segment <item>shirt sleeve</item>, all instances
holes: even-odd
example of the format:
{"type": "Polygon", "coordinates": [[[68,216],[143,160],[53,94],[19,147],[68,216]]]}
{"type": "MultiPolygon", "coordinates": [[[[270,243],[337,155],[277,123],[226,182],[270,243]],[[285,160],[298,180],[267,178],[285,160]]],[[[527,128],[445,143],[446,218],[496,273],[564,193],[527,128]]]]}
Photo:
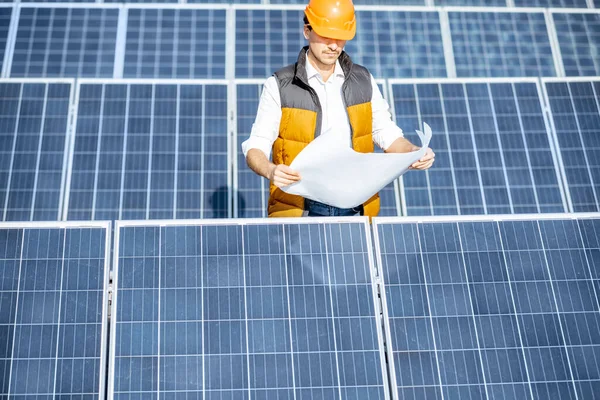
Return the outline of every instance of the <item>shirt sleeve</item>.
{"type": "Polygon", "coordinates": [[[279,89],[275,76],[270,76],[265,83],[261,96],[255,121],[252,127],[250,137],[242,143],[242,150],[245,158],[249,150],[254,148],[261,150],[269,159],[272,148],[272,146],[278,135],[281,117],[282,113],[279,89]]]}
{"type": "Polygon", "coordinates": [[[394,141],[400,137],[403,137],[403,133],[402,129],[398,127],[392,119],[387,101],[383,97],[374,78],[371,75],[371,80],[373,91],[372,100],[371,100],[373,119],[373,140],[381,149],[386,150],[394,141]]]}

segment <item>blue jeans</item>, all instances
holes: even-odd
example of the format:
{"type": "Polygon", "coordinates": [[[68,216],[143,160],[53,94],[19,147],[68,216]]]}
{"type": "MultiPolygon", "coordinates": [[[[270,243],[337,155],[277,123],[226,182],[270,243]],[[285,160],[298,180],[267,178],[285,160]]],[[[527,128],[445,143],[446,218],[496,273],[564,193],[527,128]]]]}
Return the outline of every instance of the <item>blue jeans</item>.
{"type": "Polygon", "coordinates": [[[353,208],[347,209],[343,209],[315,201],[307,199],[305,199],[305,208],[308,212],[309,217],[336,216],[352,216],[363,215],[364,213],[362,205],[353,208]]]}

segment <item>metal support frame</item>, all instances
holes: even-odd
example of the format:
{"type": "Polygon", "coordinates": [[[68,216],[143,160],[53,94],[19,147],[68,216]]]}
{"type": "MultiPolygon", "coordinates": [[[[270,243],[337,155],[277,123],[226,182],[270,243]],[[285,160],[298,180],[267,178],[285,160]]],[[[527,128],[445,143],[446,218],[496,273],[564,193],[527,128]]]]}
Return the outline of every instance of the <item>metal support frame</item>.
{"type": "Polygon", "coordinates": [[[3,62],[0,77],[4,78],[8,78],[10,75],[12,64],[16,40],[21,8],[20,4],[16,3],[11,6],[7,4],[5,5],[1,5],[0,7],[7,8],[9,7],[12,8],[11,19],[9,27],[3,62]]]}
{"type": "Polygon", "coordinates": [[[544,14],[545,21],[546,23],[547,31],[551,47],[555,68],[556,76],[561,77],[565,77],[565,71],[560,48],[556,29],[551,11],[545,9],[544,14]]]}
{"type": "Polygon", "coordinates": [[[116,42],[115,57],[113,76],[113,78],[122,78],[124,73],[124,64],[126,45],[126,41],[128,21],[128,12],[129,8],[121,6],[119,13],[116,42]]]}
{"type": "Polygon", "coordinates": [[[441,28],[442,38],[446,68],[447,76],[449,78],[454,78],[457,76],[456,67],[453,49],[452,33],[450,27],[448,13],[446,9],[441,9],[439,12],[439,17],[441,28]]]}

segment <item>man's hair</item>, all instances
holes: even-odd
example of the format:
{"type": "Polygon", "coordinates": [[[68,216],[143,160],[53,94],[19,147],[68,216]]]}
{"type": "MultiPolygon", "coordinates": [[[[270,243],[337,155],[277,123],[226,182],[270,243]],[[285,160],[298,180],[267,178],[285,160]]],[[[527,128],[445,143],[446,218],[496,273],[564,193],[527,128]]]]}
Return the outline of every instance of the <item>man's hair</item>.
{"type": "Polygon", "coordinates": [[[306,15],[306,12],[304,15],[303,22],[305,23],[303,24],[308,26],[309,31],[313,29],[312,28],[308,19],[306,15]]]}

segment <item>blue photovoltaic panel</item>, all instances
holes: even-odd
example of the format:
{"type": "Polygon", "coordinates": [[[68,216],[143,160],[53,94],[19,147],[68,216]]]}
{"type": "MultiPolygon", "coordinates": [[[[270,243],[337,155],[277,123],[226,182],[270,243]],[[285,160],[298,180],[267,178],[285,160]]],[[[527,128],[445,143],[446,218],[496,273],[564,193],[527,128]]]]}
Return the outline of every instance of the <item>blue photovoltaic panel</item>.
{"type": "Polygon", "coordinates": [[[593,211],[600,211],[600,141],[600,80],[584,82],[552,81],[545,82],[553,123],[559,147],[572,206],[574,212],[593,211]]]}
{"type": "Polygon", "coordinates": [[[141,84],[116,82],[104,84],[81,84],[80,89],[73,157],[68,201],[67,220],[79,220],[215,218],[229,216],[227,112],[227,86],[212,84],[141,84]]]}
{"type": "Polygon", "coordinates": [[[124,77],[146,78],[225,78],[226,39],[226,9],[220,9],[144,9],[130,8],[128,12],[128,21],[124,68],[124,77]]]}
{"type": "Polygon", "coordinates": [[[537,84],[533,82],[458,83],[392,84],[397,124],[407,132],[412,132],[425,122],[431,126],[434,134],[430,145],[436,154],[436,165],[429,172],[410,171],[403,176],[405,202],[407,215],[483,214],[566,212],[558,176],[537,84]]]}
{"type": "Polygon", "coordinates": [[[104,397],[106,332],[104,322],[108,271],[105,267],[105,250],[107,227],[73,228],[21,228],[6,224],[0,226],[0,397],[5,398],[64,398],[99,399],[104,397]]]}
{"type": "Polygon", "coordinates": [[[129,0],[125,1],[119,0],[103,0],[104,3],[142,3],[140,4],[149,3],[158,3],[156,4],[165,3],[177,3],[180,1],[176,0],[129,0]]]}
{"type": "Polygon", "coordinates": [[[7,42],[8,35],[12,13],[12,7],[0,7],[0,71],[2,70],[5,53],[7,42]]]}
{"type": "MultiPolygon", "coordinates": [[[[241,147],[242,143],[250,136],[252,126],[255,120],[260,96],[262,89],[262,85],[256,84],[237,84],[237,139],[238,143],[237,154],[237,194],[237,217],[245,217],[256,218],[268,216],[269,182],[256,174],[248,167],[241,147]]],[[[380,192],[381,202],[380,216],[398,216],[398,208],[396,192],[393,182],[380,192]]],[[[383,87],[379,84],[380,92],[384,94],[383,87]]],[[[375,145],[376,151],[379,152],[379,148],[375,145]]]]}
{"type": "Polygon", "coordinates": [[[554,20],[563,63],[566,76],[595,76],[600,75],[600,12],[592,14],[580,13],[553,13],[552,15],[554,20]]]}
{"type": "Polygon", "coordinates": [[[25,83],[17,81],[2,81],[0,85],[0,201],[1,221],[59,220],[61,216],[60,211],[63,191],[62,191],[66,162],[66,138],[68,126],[71,91],[71,83],[25,83]]]}
{"type": "Polygon", "coordinates": [[[154,226],[120,226],[111,343],[109,398],[116,399],[172,397],[175,392],[187,398],[228,399],[387,399],[387,383],[383,368],[379,319],[375,309],[367,222],[355,220],[342,223],[265,224],[259,221],[238,225],[235,221],[224,225],[154,226]]]}
{"type": "Polygon", "coordinates": [[[482,221],[404,223],[400,220],[375,223],[380,243],[375,246],[381,257],[396,384],[400,398],[439,399],[594,399],[600,389],[600,317],[598,273],[596,268],[600,247],[600,219],[574,219],[565,214],[565,220],[482,221]]]}
{"type": "MultiPolygon", "coordinates": [[[[187,3],[194,3],[199,4],[197,3],[220,4],[263,4],[262,0],[187,0],[187,3]]],[[[272,0],[271,3],[273,3],[272,0]]]]}
{"type": "Polygon", "coordinates": [[[535,76],[556,76],[550,42],[543,13],[477,12],[448,12],[449,18],[457,76],[462,77],[512,77],[535,76]]]}
{"type": "MultiPolygon", "coordinates": [[[[425,5],[425,0],[353,0],[353,4],[356,6],[364,5],[368,6],[379,5],[414,5],[421,6],[425,5]]],[[[308,4],[308,1],[304,0],[269,0],[269,4],[300,4],[304,5],[308,4]]]]}
{"type": "MultiPolygon", "coordinates": [[[[407,11],[399,12],[358,10],[357,15],[357,34],[354,40],[347,42],[346,49],[354,62],[366,66],[375,78],[402,77],[447,77],[438,12],[407,11]]],[[[295,62],[301,49],[307,43],[302,34],[303,14],[302,10],[236,10],[236,78],[266,78],[282,67],[295,62]]]]}
{"type": "Polygon", "coordinates": [[[236,151],[237,163],[237,171],[235,171],[237,178],[237,191],[236,195],[237,206],[233,215],[240,218],[245,217],[256,218],[267,217],[267,204],[269,196],[269,182],[265,179],[254,173],[247,165],[241,146],[243,142],[249,138],[255,118],[262,89],[262,85],[256,84],[240,84],[236,85],[237,95],[237,147],[236,151]]]}
{"type": "Polygon", "coordinates": [[[576,8],[587,8],[587,4],[586,0],[514,0],[515,6],[520,7],[553,7],[576,8]]]}
{"type": "Polygon", "coordinates": [[[41,8],[23,7],[20,11],[20,17],[10,75],[14,77],[62,76],[73,77],[113,77],[118,16],[119,10],[115,8],[41,8]]]}
{"type": "Polygon", "coordinates": [[[299,10],[236,10],[236,78],[267,78],[280,68],[295,62],[302,47],[306,45],[302,32],[302,24],[303,12],[299,10]]]}
{"type": "Polygon", "coordinates": [[[92,2],[89,0],[44,0],[40,1],[36,0],[19,0],[23,3],[75,3],[92,2]]]}
{"type": "MultiPolygon", "coordinates": [[[[400,214],[401,207],[399,203],[399,195],[398,180],[389,184],[379,192],[380,196],[380,207],[379,216],[399,216],[400,214]]],[[[379,90],[387,100],[387,92],[382,83],[378,83],[379,90]]],[[[375,145],[375,153],[383,153],[383,150],[379,146],[375,145]]]]}
{"type": "Polygon", "coordinates": [[[499,7],[503,7],[507,6],[506,0],[434,0],[435,6],[485,6],[492,7],[490,6],[499,7]]]}

